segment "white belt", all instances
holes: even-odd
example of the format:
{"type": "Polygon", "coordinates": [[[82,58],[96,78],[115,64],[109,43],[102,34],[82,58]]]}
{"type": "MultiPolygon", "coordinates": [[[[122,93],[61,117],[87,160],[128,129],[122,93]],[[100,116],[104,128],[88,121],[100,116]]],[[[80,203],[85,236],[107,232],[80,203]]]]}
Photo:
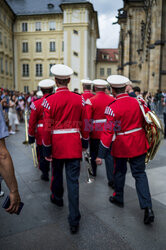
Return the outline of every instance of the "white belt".
{"type": "Polygon", "coordinates": [[[94,125],[96,123],[105,123],[106,121],[106,119],[101,119],[97,120],[93,120],[94,125]]]}
{"type": "Polygon", "coordinates": [[[81,131],[77,128],[72,128],[74,129],[60,129],[54,130],[53,129],[52,134],[65,134],[74,133],[78,133],[81,131]]]}
{"type": "Polygon", "coordinates": [[[136,132],[142,130],[142,128],[135,128],[137,129],[133,129],[125,132],[119,133],[116,134],[118,135],[124,135],[136,132]]]}
{"type": "Polygon", "coordinates": [[[37,127],[43,127],[43,124],[41,123],[42,124],[38,124],[37,127]]]}

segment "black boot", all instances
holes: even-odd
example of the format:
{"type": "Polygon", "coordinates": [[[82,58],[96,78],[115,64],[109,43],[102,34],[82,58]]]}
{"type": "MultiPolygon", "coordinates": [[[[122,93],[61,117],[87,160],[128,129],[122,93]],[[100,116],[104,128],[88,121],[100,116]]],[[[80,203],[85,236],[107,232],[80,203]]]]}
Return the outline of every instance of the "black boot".
{"type": "Polygon", "coordinates": [[[48,181],[49,181],[49,179],[48,174],[42,174],[41,176],[41,180],[48,181]]]}
{"type": "Polygon", "coordinates": [[[59,207],[63,207],[64,203],[63,205],[63,199],[59,199],[59,200],[52,197],[52,195],[50,195],[50,200],[51,202],[59,207]]]}
{"type": "Polygon", "coordinates": [[[145,208],[144,219],[144,224],[149,224],[153,222],[154,222],[154,214],[152,209],[150,208],[145,208]]]}
{"type": "Polygon", "coordinates": [[[124,207],[124,203],[117,200],[116,199],[115,197],[111,196],[110,195],[109,201],[114,204],[120,207],[124,207]]]}
{"type": "Polygon", "coordinates": [[[70,230],[71,234],[76,234],[78,232],[79,228],[79,224],[78,224],[74,226],[70,226],[70,230]]]}

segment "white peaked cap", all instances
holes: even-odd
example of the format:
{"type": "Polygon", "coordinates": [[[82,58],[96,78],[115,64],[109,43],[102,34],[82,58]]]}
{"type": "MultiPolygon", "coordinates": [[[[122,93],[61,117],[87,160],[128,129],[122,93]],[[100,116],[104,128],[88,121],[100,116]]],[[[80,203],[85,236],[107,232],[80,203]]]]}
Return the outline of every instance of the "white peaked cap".
{"type": "Polygon", "coordinates": [[[107,78],[108,83],[112,86],[111,87],[115,88],[119,88],[124,87],[130,83],[130,80],[128,78],[121,75],[112,75],[107,78]]]}
{"type": "Polygon", "coordinates": [[[50,79],[45,79],[41,81],[38,83],[38,85],[39,87],[44,89],[45,87],[45,89],[52,88],[54,85],[55,87],[55,81],[50,79]]]}
{"type": "Polygon", "coordinates": [[[81,82],[82,84],[87,85],[91,85],[93,82],[91,80],[87,79],[82,79],[81,82]]]}
{"type": "Polygon", "coordinates": [[[37,91],[36,95],[38,96],[36,97],[40,97],[38,98],[43,97],[43,93],[40,89],[39,91],[37,91]]]}
{"type": "Polygon", "coordinates": [[[65,65],[61,64],[55,64],[57,65],[53,65],[51,68],[51,73],[56,77],[54,78],[61,79],[66,79],[71,78],[69,77],[73,74],[73,70],[69,67],[65,65]]]}
{"type": "Polygon", "coordinates": [[[104,80],[100,79],[95,79],[94,81],[93,79],[93,84],[99,88],[107,87],[108,86],[108,82],[104,80]]]}

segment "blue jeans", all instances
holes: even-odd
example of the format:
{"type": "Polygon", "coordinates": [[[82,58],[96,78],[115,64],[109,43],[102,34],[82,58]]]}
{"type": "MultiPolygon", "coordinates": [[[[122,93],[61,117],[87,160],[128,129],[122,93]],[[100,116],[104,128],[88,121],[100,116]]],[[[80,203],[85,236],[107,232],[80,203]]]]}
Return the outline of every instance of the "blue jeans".
{"type": "Polygon", "coordinates": [[[79,210],[79,185],[80,165],[80,159],[55,159],[54,157],[52,164],[52,176],[51,185],[52,197],[55,199],[59,200],[63,199],[64,188],[63,187],[63,167],[65,163],[66,177],[68,193],[69,209],[69,214],[68,218],[69,224],[73,226],[78,225],[81,216],[79,210]]]}
{"type": "MultiPolygon", "coordinates": [[[[149,189],[148,181],[147,176],[145,172],[145,160],[146,154],[144,154],[137,157],[131,158],[130,157],[129,162],[130,166],[132,175],[135,179],[136,189],[141,209],[143,209],[147,207],[152,208],[151,197],[149,189]]],[[[114,196],[118,201],[123,202],[123,198],[125,181],[125,177],[127,170],[127,158],[115,158],[115,171],[114,175],[115,187],[115,191],[114,196]]]]}

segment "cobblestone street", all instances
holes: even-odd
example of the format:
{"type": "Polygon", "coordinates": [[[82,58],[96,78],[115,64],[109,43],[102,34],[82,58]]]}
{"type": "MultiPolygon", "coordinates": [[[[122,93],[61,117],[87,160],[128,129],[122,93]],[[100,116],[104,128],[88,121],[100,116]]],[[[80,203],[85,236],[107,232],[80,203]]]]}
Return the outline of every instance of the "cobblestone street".
{"type": "MultiPolygon", "coordinates": [[[[82,216],[79,233],[74,236],[70,234],[67,219],[68,209],[67,204],[66,187],[65,190],[65,206],[62,208],[58,208],[51,204],[49,198],[50,195],[49,184],[40,180],[40,171],[34,168],[32,160],[31,148],[23,145],[24,137],[24,128],[22,124],[19,132],[15,135],[10,136],[7,140],[8,148],[13,158],[17,178],[22,199],[25,205],[20,215],[8,215],[1,207],[0,218],[0,250],[45,249],[61,249],[65,250],[70,249],[106,249],[134,249],[147,250],[151,249],[164,250],[166,246],[165,232],[166,230],[166,193],[165,176],[166,172],[165,155],[165,151],[166,141],[164,141],[154,161],[149,164],[147,171],[149,179],[153,201],[153,206],[156,218],[154,224],[146,227],[143,223],[143,211],[140,210],[137,198],[133,180],[130,173],[127,174],[125,193],[125,204],[124,208],[119,208],[109,203],[108,198],[113,192],[107,185],[105,170],[104,166],[98,167],[98,175],[95,182],[91,184],[86,184],[86,173],[84,164],[82,163],[80,182],[80,208],[82,216]]],[[[2,187],[6,195],[9,193],[3,181],[2,187]]],[[[2,205],[4,198],[0,198],[0,205],[2,205]]]]}

